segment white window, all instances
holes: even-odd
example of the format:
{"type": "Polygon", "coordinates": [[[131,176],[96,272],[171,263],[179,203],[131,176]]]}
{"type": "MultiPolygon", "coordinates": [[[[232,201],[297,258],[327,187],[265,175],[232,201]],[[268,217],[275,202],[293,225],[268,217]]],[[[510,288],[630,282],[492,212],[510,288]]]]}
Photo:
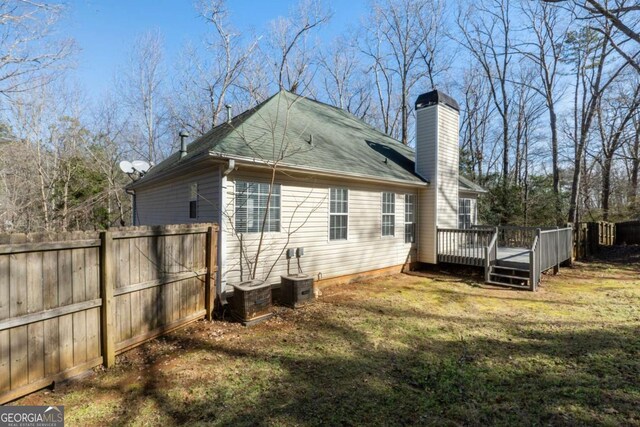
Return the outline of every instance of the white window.
{"type": "Polygon", "coordinates": [[[382,236],[395,236],[395,193],[383,192],[382,195],[382,236]]]}
{"type": "Polygon", "coordinates": [[[190,186],[189,210],[189,219],[197,219],[198,217],[199,199],[198,184],[193,182],[190,186]]]}
{"type": "Polygon", "coordinates": [[[415,243],[415,196],[412,194],[405,194],[404,208],[405,224],[405,243],[415,243]]]}
{"type": "Polygon", "coordinates": [[[465,198],[460,198],[459,201],[459,210],[458,208],[459,223],[458,228],[463,229],[469,229],[473,223],[473,219],[471,199],[465,198]]]}
{"type": "Polygon", "coordinates": [[[330,188],[330,211],[329,234],[329,240],[346,240],[348,236],[348,190],[339,188],[330,188]]]}
{"type": "Polygon", "coordinates": [[[235,227],[237,233],[244,233],[261,232],[264,222],[264,231],[269,232],[279,232],[281,219],[281,188],[280,184],[275,184],[271,192],[270,184],[264,183],[254,183],[237,181],[235,189],[235,227]]]}

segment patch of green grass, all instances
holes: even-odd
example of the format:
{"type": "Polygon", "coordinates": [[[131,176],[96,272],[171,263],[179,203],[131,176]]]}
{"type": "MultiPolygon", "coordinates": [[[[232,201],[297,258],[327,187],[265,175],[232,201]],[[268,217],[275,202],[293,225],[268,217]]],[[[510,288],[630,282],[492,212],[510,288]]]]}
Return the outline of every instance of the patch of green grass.
{"type": "Polygon", "coordinates": [[[484,288],[469,280],[441,275],[398,275],[355,284],[327,287],[318,301],[300,310],[278,309],[275,319],[250,329],[219,322],[201,322],[145,345],[121,357],[117,367],[64,387],[54,394],[29,396],[28,403],[64,404],[69,425],[375,425],[427,425],[640,425],[640,280],[637,269],[609,264],[582,264],[557,276],[547,276],[539,293],[484,288]]]}

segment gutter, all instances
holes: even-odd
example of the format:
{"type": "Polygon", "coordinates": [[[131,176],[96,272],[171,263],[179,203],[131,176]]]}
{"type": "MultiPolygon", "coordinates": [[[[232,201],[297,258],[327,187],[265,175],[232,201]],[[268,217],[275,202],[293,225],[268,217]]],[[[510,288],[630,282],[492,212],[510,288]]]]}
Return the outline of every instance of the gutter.
{"type": "MultiPolygon", "coordinates": [[[[369,175],[352,173],[344,173],[332,170],[303,166],[289,165],[282,163],[277,166],[277,169],[284,171],[304,173],[324,176],[332,178],[338,177],[361,181],[374,182],[378,183],[383,182],[402,186],[426,188],[430,183],[428,181],[422,182],[411,182],[400,179],[393,179],[381,178],[369,175]]],[[[214,159],[224,161],[224,160],[237,162],[245,165],[260,168],[267,168],[272,166],[271,162],[248,157],[236,156],[229,156],[218,152],[210,151],[209,156],[214,159]]]]}

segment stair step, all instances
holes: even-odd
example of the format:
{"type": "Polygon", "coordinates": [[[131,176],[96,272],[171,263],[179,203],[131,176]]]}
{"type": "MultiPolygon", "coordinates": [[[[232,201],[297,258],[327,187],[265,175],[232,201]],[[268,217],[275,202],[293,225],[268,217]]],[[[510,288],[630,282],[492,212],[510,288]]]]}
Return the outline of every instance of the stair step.
{"type": "Polygon", "coordinates": [[[516,276],[501,274],[491,272],[490,275],[493,276],[504,278],[520,280],[529,282],[527,281],[530,279],[527,277],[516,276]]]}
{"type": "Polygon", "coordinates": [[[494,269],[503,269],[515,271],[524,272],[528,274],[530,270],[513,267],[512,267],[501,265],[492,265],[491,267],[494,269]]]}
{"type": "Polygon", "coordinates": [[[527,285],[523,285],[511,284],[502,282],[498,282],[490,280],[488,281],[485,282],[485,283],[499,286],[503,286],[516,288],[521,289],[529,289],[529,286],[527,285]]]}

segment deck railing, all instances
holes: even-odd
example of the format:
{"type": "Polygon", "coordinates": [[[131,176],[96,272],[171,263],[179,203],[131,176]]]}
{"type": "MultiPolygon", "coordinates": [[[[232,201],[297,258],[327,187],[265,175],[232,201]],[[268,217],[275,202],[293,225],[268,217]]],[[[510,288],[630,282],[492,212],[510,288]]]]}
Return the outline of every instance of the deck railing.
{"type": "Polygon", "coordinates": [[[561,263],[571,259],[572,255],[573,241],[573,232],[571,227],[561,229],[556,227],[552,229],[538,229],[530,250],[530,282],[531,290],[535,290],[540,281],[541,273],[552,268],[556,274],[561,263]]]}
{"type": "Polygon", "coordinates": [[[498,255],[497,250],[498,249],[497,242],[498,233],[497,228],[493,230],[493,235],[488,245],[485,249],[485,281],[488,282],[490,281],[491,266],[495,264],[497,260],[498,255]]]}
{"type": "Polygon", "coordinates": [[[540,281],[541,273],[552,268],[556,271],[561,263],[572,259],[573,232],[571,227],[564,228],[552,227],[543,228],[508,226],[493,227],[487,226],[475,226],[471,229],[437,229],[437,258],[439,262],[485,267],[485,278],[488,282],[491,267],[499,262],[498,255],[498,247],[509,248],[528,248],[529,256],[530,289],[535,291],[540,281]]]}
{"type": "Polygon", "coordinates": [[[541,247],[540,242],[540,230],[538,230],[536,235],[534,238],[529,254],[530,259],[529,266],[529,273],[530,277],[529,284],[529,290],[535,291],[540,280],[540,271],[539,267],[540,263],[540,251],[541,247]]]}
{"type": "Polygon", "coordinates": [[[438,262],[451,263],[476,266],[484,266],[485,250],[495,233],[495,229],[437,229],[437,254],[438,262]]]}

